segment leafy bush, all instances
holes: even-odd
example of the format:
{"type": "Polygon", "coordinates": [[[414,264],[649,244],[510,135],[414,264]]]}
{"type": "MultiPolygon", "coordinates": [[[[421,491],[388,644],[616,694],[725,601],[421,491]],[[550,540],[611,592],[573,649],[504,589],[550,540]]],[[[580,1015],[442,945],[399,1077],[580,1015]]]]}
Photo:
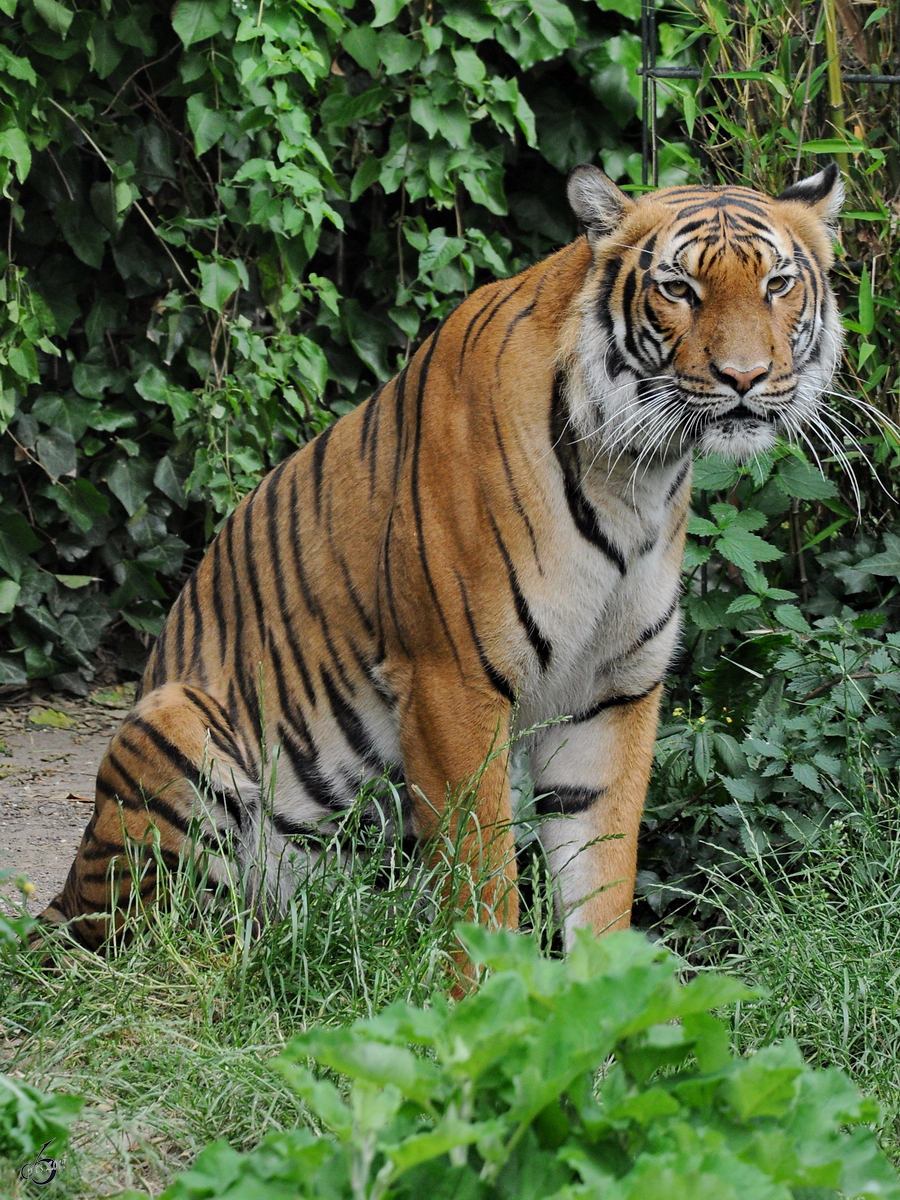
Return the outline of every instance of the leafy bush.
{"type": "MultiPolygon", "coordinates": [[[[11,213],[0,264],[0,479],[0,684],[40,678],[81,691],[91,676],[93,652],[104,638],[118,641],[120,666],[136,670],[172,599],[220,520],[267,469],[392,375],[442,316],[478,283],[528,265],[575,233],[564,197],[564,174],[576,162],[599,154],[615,177],[638,179],[638,0],[446,0],[442,3],[358,0],[182,0],[171,10],[150,0],[110,0],[74,11],[53,0],[2,0],[0,87],[4,95],[0,180],[11,213]]],[[[670,31],[665,62],[676,62],[683,36],[670,31]]],[[[667,153],[669,179],[677,180],[682,147],[667,153]]]]}
{"type": "Polygon", "coordinates": [[[83,1098],[61,1093],[48,1094],[9,1076],[0,1073],[0,1158],[19,1166],[38,1153],[49,1140],[54,1143],[47,1153],[52,1157],[58,1157],[68,1143],[68,1128],[84,1104],[83,1098]]]}
{"type": "Polygon", "coordinates": [[[493,969],[478,991],[453,1007],[440,996],[426,1009],[396,1002],[376,1017],[341,1029],[315,1028],[291,1042],[276,1065],[326,1132],[318,1137],[302,1129],[270,1134],[255,1151],[242,1156],[223,1142],[212,1145],[163,1194],[164,1200],[302,1196],[377,1200],[406,1197],[492,1197],[635,1200],[657,1195],[672,1200],[786,1200],[794,1196],[897,1197],[900,1187],[866,1124],[877,1114],[840,1072],[808,1070],[790,1040],[740,1060],[729,1052],[727,1029],[707,1010],[753,994],[744,985],[709,973],[679,987],[673,956],[632,933],[614,934],[600,942],[582,933],[568,962],[545,960],[526,938],[469,927],[462,935],[474,958],[493,969]],[[307,1058],[350,1079],[349,1094],[304,1066],[307,1058]]]}
{"type": "MultiPolygon", "coordinates": [[[[13,910],[8,912],[6,906],[0,907],[0,954],[14,954],[24,947],[28,934],[34,923],[21,906],[9,906],[13,910]]],[[[8,869],[0,869],[0,885],[8,884],[12,879],[23,895],[28,895],[34,887],[23,877],[8,869]]]]}

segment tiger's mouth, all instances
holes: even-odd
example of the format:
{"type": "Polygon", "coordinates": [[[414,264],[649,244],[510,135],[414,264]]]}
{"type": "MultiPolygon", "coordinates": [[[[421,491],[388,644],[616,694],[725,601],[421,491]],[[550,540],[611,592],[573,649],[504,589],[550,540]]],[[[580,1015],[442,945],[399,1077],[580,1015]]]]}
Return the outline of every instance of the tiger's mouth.
{"type": "Polygon", "coordinates": [[[756,412],[744,403],[739,403],[727,411],[716,415],[710,415],[697,432],[695,443],[701,454],[713,452],[730,459],[745,461],[757,453],[774,446],[780,422],[778,412],[756,412]]]}
{"type": "Polygon", "coordinates": [[[710,416],[706,423],[706,428],[717,427],[721,428],[730,425],[743,425],[749,422],[755,422],[765,425],[776,426],[779,420],[779,414],[773,411],[759,412],[750,408],[743,402],[725,412],[710,416]]]}

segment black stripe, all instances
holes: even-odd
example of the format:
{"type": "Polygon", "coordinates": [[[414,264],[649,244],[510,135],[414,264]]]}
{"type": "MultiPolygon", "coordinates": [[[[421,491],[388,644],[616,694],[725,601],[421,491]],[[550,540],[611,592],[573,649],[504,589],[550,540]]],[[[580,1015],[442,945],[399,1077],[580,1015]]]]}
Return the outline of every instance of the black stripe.
{"type": "Polygon", "coordinates": [[[338,689],[333,678],[324,666],[320,666],[320,674],[333,716],[349,746],[362,758],[369,763],[377,766],[381,766],[381,761],[357,713],[338,689]]]}
{"type": "Polygon", "coordinates": [[[222,541],[230,534],[231,524],[230,519],[222,532],[216,539],[209,553],[212,561],[212,602],[218,635],[220,664],[224,664],[227,643],[228,625],[224,602],[225,593],[222,580],[222,541]]]}
{"type": "Polygon", "coordinates": [[[432,577],[427,555],[419,480],[419,465],[424,397],[431,361],[443,328],[443,322],[432,336],[418,375],[415,405],[415,426],[412,459],[410,491],[418,540],[418,553],[425,580],[442,628],[456,660],[459,665],[458,651],[447,621],[432,577]]]}
{"type": "Polygon", "coordinates": [[[321,773],[318,766],[318,755],[314,749],[310,752],[305,751],[283,724],[279,724],[279,734],[282,745],[298,779],[311,799],[322,807],[334,811],[344,811],[347,806],[347,797],[336,791],[332,785],[321,773]]]}
{"type": "Polygon", "coordinates": [[[641,633],[636,641],[629,649],[624,657],[633,653],[662,632],[666,628],[677,611],[680,596],[680,592],[676,591],[674,598],[665,613],[655,622],[641,633]]]}
{"type": "Polygon", "coordinates": [[[82,861],[96,861],[103,858],[108,858],[122,855],[124,851],[123,843],[116,843],[94,839],[95,845],[91,850],[81,849],[78,856],[82,861]]]}
{"type": "Polygon", "coordinates": [[[608,709],[638,702],[647,698],[655,689],[661,685],[662,680],[658,680],[645,691],[639,694],[614,696],[597,702],[590,708],[572,716],[570,724],[585,723],[593,719],[602,712],[608,709]]]}
{"type": "MultiPolygon", "coordinates": [[[[243,636],[245,630],[243,592],[243,581],[237,570],[234,545],[237,513],[230,520],[231,527],[226,545],[227,561],[231,576],[231,584],[230,593],[233,598],[233,619],[234,637],[243,636]]],[[[259,737],[260,729],[259,700],[255,682],[248,682],[246,676],[247,668],[245,655],[234,653],[234,683],[242,701],[252,729],[259,737]]],[[[252,494],[248,503],[241,511],[242,519],[246,520],[254,494],[252,494]]],[[[229,700],[231,705],[234,699],[234,690],[229,682],[229,700]]],[[[235,711],[231,714],[233,726],[238,726],[237,715],[235,711]]]]}
{"type": "Polygon", "coordinates": [[[536,811],[540,816],[557,815],[574,815],[586,811],[595,805],[606,793],[606,789],[602,787],[574,786],[557,784],[545,795],[538,797],[536,801],[536,811]]]}
{"type": "Polygon", "coordinates": [[[493,301],[493,295],[489,295],[483,305],[477,310],[469,321],[462,339],[459,354],[457,372],[461,372],[469,340],[475,325],[478,320],[487,309],[493,301]]]}
{"type": "MultiPolygon", "coordinates": [[[[136,716],[130,716],[128,723],[141,731],[178,773],[196,788],[211,792],[237,824],[239,830],[243,830],[245,811],[240,796],[217,781],[213,781],[203,775],[191,760],[184,754],[182,750],[146,719],[136,716]]],[[[140,754],[140,748],[120,734],[121,743],[134,753],[140,754]]],[[[151,797],[148,802],[152,804],[156,797],[151,797]]]]}
{"type": "Polygon", "coordinates": [[[519,322],[531,315],[535,308],[537,300],[535,299],[515,316],[508,325],[502,341],[495,358],[495,370],[499,372],[501,358],[519,322]]]}
{"type": "Polygon", "coordinates": [[[316,519],[320,519],[321,509],[321,495],[325,454],[330,437],[336,424],[332,424],[320,434],[313,442],[312,460],[313,492],[314,508],[316,519]]]}
{"type": "Polygon", "coordinates": [[[596,513],[581,490],[580,469],[576,446],[566,439],[566,407],[562,392],[562,376],[558,371],[554,378],[551,408],[551,424],[550,433],[553,449],[562,472],[566,500],[574,523],[580,534],[606,556],[616,567],[622,576],[626,575],[626,566],[623,554],[610,540],[602,530],[596,513]]]}
{"type": "Polygon", "coordinates": [[[525,524],[539,572],[543,575],[543,569],[540,562],[536,536],[531,522],[523,506],[513,479],[512,473],[498,423],[496,414],[492,409],[492,418],[495,435],[507,483],[514,506],[525,524]]]}
{"type": "Polygon", "coordinates": [[[520,588],[515,568],[501,534],[492,514],[488,513],[494,536],[503,559],[518,618],[538,658],[542,671],[547,670],[552,654],[552,646],[539,629],[525,597],[520,588]]]}
{"type": "Polygon", "coordinates": [[[373,419],[377,418],[377,402],[385,386],[383,383],[362,406],[363,415],[360,438],[361,438],[360,449],[361,457],[365,457],[373,419]]]}
{"type": "MultiPolygon", "coordinates": [[[[273,487],[266,492],[266,523],[272,572],[274,576],[280,628],[286,638],[296,672],[300,677],[305,692],[310,704],[315,705],[315,694],[302,650],[295,633],[295,619],[288,602],[287,583],[284,572],[281,568],[281,556],[279,552],[277,495],[273,487]]],[[[275,638],[272,627],[274,623],[270,618],[260,628],[268,628],[268,639],[270,647],[274,644],[275,638]]]]}
{"type": "Polygon", "coordinates": [[[685,459],[675,478],[669,488],[666,495],[666,502],[668,505],[672,501],[682,485],[692,466],[692,458],[689,454],[685,459]]]}
{"type": "Polygon", "coordinates": [[[188,699],[206,716],[211,733],[214,728],[226,745],[232,757],[253,782],[260,783],[259,772],[256,764],[248,759],[238,742],[235,732],[230,725],[228,714],[219,702],[207,694],[186,686],[183,690],[188,699]]]}
{"type": "Polygon", "coordinates": [[[325,840],[321,831],[315,826],[273,811],[272,816],[272,822],[276,831],[290,840],[301,838],[305,841],[312,841],[321,846],[325,840]]]}
{"type": "Polygon", "coordinates": [[[493,320],[502,307],[509,303],[525,284],[527,280],[524,278],[504,296],[500,298],[489,313],[472,339],[472,349],[474,349],[487,327],[493,320]]]}
{"type": "MultiPolygon", "coordinates": [[[[401,371],[395,381],[394,401],[395,417],[395,431],[396,443],[394,455],[394,491],[396,492],[405,451],[404,439],[405,427],[404,414],[406,389],[409,367],[408,363],[401,371]]],[[[375,465],[373,460],[372,470],[374,473],[375,465]]]]}
{"type": "Polygon", "coordinates": [[[483,670],[495,691],[508,701],[511,706],[515,704],[515,693],[510,682],[489,660],[480,641],[471,611],[465,586],[461,577],[457,574],[458,581],[462,596],[467,623],[483,670]]]}
{"type": "Polygon", "coordinates": [[[614,331],[614,323],[610,303],[615,284],[622,266],[622,260],[617,257],[607,261],[604,267],[601,284],[598,295],[597,308],[599,319],[607,335],[611,337],[614,331]]]}

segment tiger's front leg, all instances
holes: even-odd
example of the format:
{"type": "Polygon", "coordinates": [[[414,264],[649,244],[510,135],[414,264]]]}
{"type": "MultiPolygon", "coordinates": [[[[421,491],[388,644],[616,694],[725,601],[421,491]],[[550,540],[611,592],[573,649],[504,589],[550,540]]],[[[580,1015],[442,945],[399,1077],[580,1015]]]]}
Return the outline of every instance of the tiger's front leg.
{"type": "Polygon", "coordinates": [[[454,663],[445,668],[419,661],[414,668],[412,683],[401,716],[401,749],[417,835],[426,843],[429,858],[442,874],[451,866],[442,899],[481,923],[516,928],[518,920],[515,854],[508,769],[511,706],[503,697],[465,685],[454,663]]]}
{"type": "Polygon", "coordinates": [[[531,755],[541,839],[547,853],[564,924],[567,949],[571,947],[576,927],[588,927],[598,934],[629,926],[635,880],[638,836],[650,772],[662,687],[661,682],[644,696],[611,705],[582,718],[544,730],[531,755]]]}

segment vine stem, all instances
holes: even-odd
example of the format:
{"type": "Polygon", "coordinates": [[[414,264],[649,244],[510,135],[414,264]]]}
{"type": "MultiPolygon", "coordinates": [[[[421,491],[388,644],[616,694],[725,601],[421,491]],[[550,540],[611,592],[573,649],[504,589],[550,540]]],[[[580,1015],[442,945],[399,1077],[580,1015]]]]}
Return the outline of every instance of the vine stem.
{"type": "MultiPolygon", "coordinates": [[[[191,284],[171,250],[171,249],[139,202],[135,200],[133,206],[163,247],[186,286],[193,295],[200,299],[199,295],[195,287],[191,284]]],[[[78,130],[98,155],[114,179],[114,171],[109,159],[96,142],[79,123],[71,113],[51,97],[47,97],[48,102],[64,115],[78,130]]]]}

